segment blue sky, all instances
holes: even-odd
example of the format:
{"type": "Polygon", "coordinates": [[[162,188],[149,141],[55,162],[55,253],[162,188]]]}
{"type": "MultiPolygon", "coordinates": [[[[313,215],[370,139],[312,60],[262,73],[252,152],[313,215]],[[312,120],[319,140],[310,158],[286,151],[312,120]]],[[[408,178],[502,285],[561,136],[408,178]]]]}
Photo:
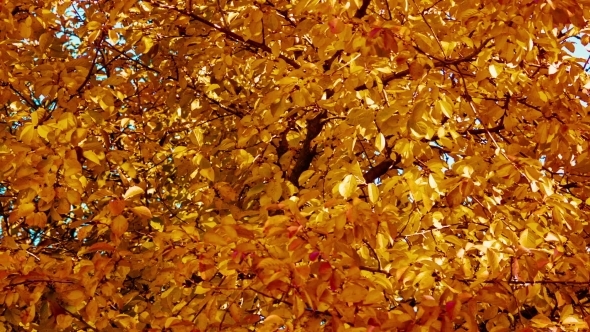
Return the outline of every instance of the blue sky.
{"type": "Polygon", "coordinates": [[[569,39],[573,42],[575,46],[575,50],[573,54],[575,56],[584,59],[582,62],[583,62],[587,59],[590,54],[590,52],[581,44],[580,40],[573,38],[569,39]]]}

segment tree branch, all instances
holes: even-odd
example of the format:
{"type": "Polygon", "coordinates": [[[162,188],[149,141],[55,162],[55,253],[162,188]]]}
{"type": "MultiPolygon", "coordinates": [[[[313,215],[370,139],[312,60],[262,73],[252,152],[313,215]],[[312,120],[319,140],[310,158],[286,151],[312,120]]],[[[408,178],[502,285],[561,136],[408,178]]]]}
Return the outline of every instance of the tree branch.
{"type": "Polygon", "coordinates": [[[298,181],[301,174],[308,169],[313,159],[317,154],[316,148],[311,146],[311,142],[321,133],[324,123],[323,119],[327,117],[327,113],[323,111],[315,117],[306,121],[307,125],[306,127],[307,131],[306,136],[303,142],[303,146],[299,152],[295,165],[289,177],[289,181],[299,188],[300,185],[298,181]]]}
{"type": "Polygon", "coordinates": [[[362,4],[358,9],[356,12],[354,17],[358,19],[360,19],[365,16],[369,5],[371,1],[372,0],[363,0],[362,4]]]}
{"type": "MultiPolygon", "coordinates": [[[[229,38],[236,41],[249,46],[272,54],[272,51],[270,47],[262,43],[249,39],[247,40],[243,37],[228,29],[217,25],[196,14],[187,12],[179,9],[173,6],[150,2],[151,4],[155,6],[163,9],[172,10],[184,15],[188,16],[201,23],[211,28],[224,34],[229,38]]],[[[292,59],[282,54],[279,54],[279,58],[283,60],[294,68],[299,70],[300,65],[292,59]]]]}
{"type": "Polygon", "coordinates": [[[20,98],[25,101],[26,104],[30,107],[34,109],[38,108],[37,107],[37,106],[33,101],[28,99],[10,83],[6,82],[0,82],[0,86],[7,86],[20,98]]]}
{"type": "MultiPolygon", "coordinates": [[[[98,49],[95,49],[95,54],[91,63],[91,65],[89,69],[88,68],[88,73],[83,81],[76,91],[76,95],[80,95],[80,94],[84,88],[84,87],[90,80],[93,74],[93,70],[96,65],[97,60],[99,53],[98,49]]],[[[102,40],[102,35],[98,37],[102,40]]],[[[69,98],[71,99],[73,96],[69,98]]]]}
{"type": "Polygon", "coordinates": [[[370,169],[364,174],[364,178],[367,183],[372,183],[378,178],[382,176],[387,173],[391,167],[401,162],[401,156],[397,154],[396,160],[393,160],[389,157],[385,160],[376,165],[370,169]]]}
{"type": "MultiPolygon", "coordinates": [[[[493,38],[488,38],[476,49],[472,53],[465,57],[456,59],[452,59],[444,61],[438,61],[434,63],[434,68],[438,68],[447,66],[452,65],[456,65],[460,63],[470,61],[478,55],[483,49],[493,38]]],[[[393,80],[402,78],[409,75],[410,71],[408,67],[408,69],[390,75],[383,78],[382,82],[384,86],[393,80]]],[[[367,90],[367,85],[363,84],[356,87],[354,91],[358,91],[367,90]]]]}

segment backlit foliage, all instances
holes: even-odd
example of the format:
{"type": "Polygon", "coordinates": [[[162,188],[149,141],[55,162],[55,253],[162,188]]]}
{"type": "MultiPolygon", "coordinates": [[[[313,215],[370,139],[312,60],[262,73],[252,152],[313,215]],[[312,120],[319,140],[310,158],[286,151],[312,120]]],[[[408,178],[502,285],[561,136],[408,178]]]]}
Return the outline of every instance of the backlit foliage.
{"type": "Polygon", "coordinates": [[[573,56],[574,42],[589,44],[590,0],[18,0],[0,2],[0,331],[8,330],[335,331],[482,331],[585,330],[590,322],[590,199],[590,170],[587,60],[573,56]]]}

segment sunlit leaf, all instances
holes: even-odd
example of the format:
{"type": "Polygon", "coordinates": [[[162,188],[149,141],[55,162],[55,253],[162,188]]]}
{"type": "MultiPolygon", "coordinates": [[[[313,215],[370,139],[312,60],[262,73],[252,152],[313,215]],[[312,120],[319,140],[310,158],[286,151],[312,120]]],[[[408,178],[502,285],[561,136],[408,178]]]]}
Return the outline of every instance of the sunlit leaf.
{"type": "Polygon", "coordinates": [[[152,214],[149,208],[148,208],[144,206],[135,206],[137,207],[132,207],[131,210],[137,215],[144,218],[148,219],[152,218],[152,214]]]}
{"type": "Polygon", "coordinates": [[[348,198],[352,196],[357,187],[357,182],[354,176],[349,174],[343,180],[339,185],[338,188],[339,192],[344,198],[348,198]]]}
{"type": "Polygon", "coordinates": [[[375,183],[369,183],[367,187],[368,189],[369,198],[372,203],[376,203],[378,201],[379,197],[379,190],[375,183]]]}
{"type": "Polygon", "coordinates": [[[123,196],[124,199],[129,199],[134,197],[138,195],[140,195],[144,193],[144,191],[141,187],[135,186],[133,186],[128,189],[127,190],[123,196]]]}

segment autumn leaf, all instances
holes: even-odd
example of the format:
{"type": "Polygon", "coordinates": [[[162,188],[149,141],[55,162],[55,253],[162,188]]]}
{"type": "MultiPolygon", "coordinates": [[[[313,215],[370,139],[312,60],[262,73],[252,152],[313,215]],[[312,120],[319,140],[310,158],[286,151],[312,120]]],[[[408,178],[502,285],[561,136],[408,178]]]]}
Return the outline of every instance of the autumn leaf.
{"type": "Polygon", "coordinates": [[[122,216],[117,216],[111,223],[111,229],[113,233],[117,236],[120,236],[126,232],[128,228],[128,222],[126,218],[122,216]]]}
{"type": "Polygon", "coordinates": [[[123,196],[124,199],[129,199],[138,195],[140,195],[144,193],[144,190],[140,187],[136,186],[132,186],[127,190],[123,196]]]}
{"type": "Polygon", "coordinates": [[[68,303],[71,305],[76,306],[81,303],[84,299],[85,297],[84,293],[80,290],[73,290],[64,294],[63,299],[68,303]]]}
{"type": "Polygon", "coordinates": [[[368,189],[369,199],[372,203],[376,203],[378,201],[379,195],[379,190],[376,184],[372,183],[369,183],[367,187],[368,189]]]}
{"type": "Polygon", "coordinates": [[[359,285],[353,284],[349,284],[344,287],[344,289],[340,295],[341,298],[346,302],[359,302],[365,300],[366,297],[368,293],[368,290],[363,287],[359,285]]]}
{"type": "Polygon", "coordinates": [[[125,201],[121,200],[118,200],[114,199],[116,200],[111,200],[109,203],[109,209],[111,214],[115,216],[117,216],[123,212],[125,207],[125,201]]]}
{"type": "Polygon", "coordinates": [[[353,175],[349,174],[344,179],[339,185],[338,188],[339,193],[345,198],[348,198],[352,196],[357,187],[357,182],[353,175]]]}
{"type": "Polygon", "coordinates": [[[148,207],[142,206],[135,206],[137,207],[132,207],[131,210],[137,215],[143,218],[149,219],[152,218],[152,214],[148,207]]]}
{"type": "Polygon", "coordinates": [[[338,34],[342,32],[344,29],[344,24],[341,19],[337,18],[334,18],[330,20],[328,24],[330,29],[330,32],[334,34],[338,34]]]}

